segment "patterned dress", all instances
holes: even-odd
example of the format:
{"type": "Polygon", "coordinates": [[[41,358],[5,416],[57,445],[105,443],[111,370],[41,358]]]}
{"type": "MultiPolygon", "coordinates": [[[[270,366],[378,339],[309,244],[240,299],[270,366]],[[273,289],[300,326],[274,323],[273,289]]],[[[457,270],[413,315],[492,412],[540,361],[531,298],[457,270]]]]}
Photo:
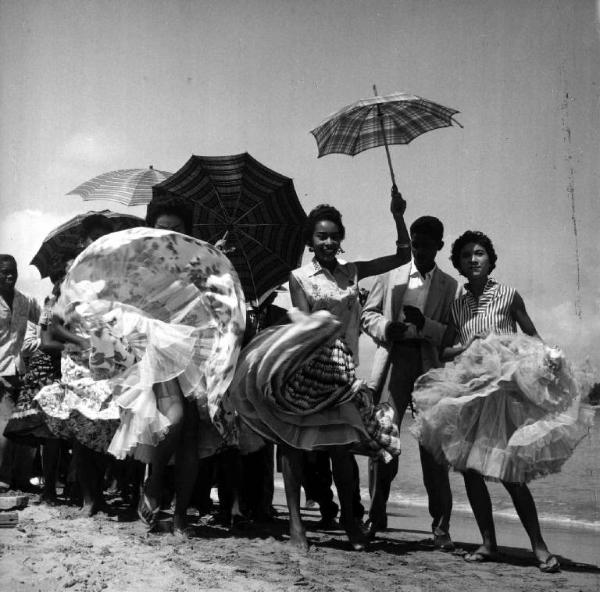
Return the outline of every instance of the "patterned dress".
{"type": "Polygon", "coordinates": [[[60,304],[66,319],[75,324],[92,339],[93,353],[86,362],[85,356],[63,367],[63,384],[66,376],[76,381],[91,381],[76,394],[69,384],[69,400],[52,410],[49,401],[46,409],[64,421],[67,407],[93,420],[117,419],[117,428],[107,446],[108,452],[119,458],[157,444],[169,428],[169,421],[159,410],[153,388],[154,384],[177,380],[183,394],[207,411],[212,423],[227,441],[235,428],[233,412],[223,408],[222,401],[232,379],[245,324],[245,304],[239,280],[229,260],[209,244],[175,232],[145,228],[137,228],[109,234],[97,240],[80,254],[74,262],[61,288],[60,304]]]}
{"type": "Polygon", "coordinates": [[[371,392],[357,376],[355,361],[358,344],[358,332],[360,311],[356,265],[349,263],[339,264],[331,273],[314,261],[293,272],[293,276],[305,292],[311,311],[308,315],[296,310],[291,313],[292,324],[268,329],[261,333],[243,350],[231,389],[234,404],[243,421],[267,440],[305,450],[318,450],[334,445],[351,445],[356,452],[388,458],[399,453],[399,438],[393,419],[393,411],[389,405],[374,407],[371,392]]]}
{"type": "Polygon", "coordinates": [[[489,480],[523,483],[559,470],[588,431],[593,419],[593,409],[581,403],[581,394],[570,367],[560,350],[546,346],[539,339],[517,333],[517,325],[511,313],[515,290],[490,279],[478,301],[468,290],[455,301],[452,310],[452,318],[458,330],[460,343],[467,343],[472,337],[477,337],[465,352],[444,367],[431,370],[418,379],[413,394],[414,402],[419,412],[413,431],[421,443],[441,461],[447,462],[458,471],[474,470],[489,480]]]}
{"type": "MultiPolygon", "coordinates": [[[[39,335],[37,339],[38,346],[28,358],[26,364],[26,371],[22,379],[16,406],[7,424],[4,432],[5,436],[26,444],[37,445],[46,438],[55,437],[45,424],[45,416],[34,399],[42,387],[55,383],[60,379],[60,373],[61,357],[60,353],[45,353],[39,349],[39,335]]],[[[47,298],[47,302],[42,311],[39,321],[39,327],[46,329],[51,324],[53,300],[47,298]]]]}

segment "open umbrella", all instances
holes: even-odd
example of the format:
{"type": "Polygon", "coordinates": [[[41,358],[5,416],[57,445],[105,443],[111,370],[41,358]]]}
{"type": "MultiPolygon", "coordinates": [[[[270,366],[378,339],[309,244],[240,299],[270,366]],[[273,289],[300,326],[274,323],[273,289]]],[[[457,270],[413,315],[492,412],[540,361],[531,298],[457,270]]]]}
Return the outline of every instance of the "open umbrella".
{"type": "Polygon", "coordinates": [[[152,165],[146,169],[128,169],[111,171],[92,178],[71,191],[66,195],[80,195],[84,201],[93,200],[104,200],[116,202],[128,206],[143,205],[151,201],[152,195],[152,186],[161,182],[168,178],[171,173],[154,169],[152,165]]]}
{"type": "Polygon", "coordinates": [[[407,144],[423,133],[442,127],[448,127],[455,123],[460,127],[463,126],[452,117],[459,111],[438,104],[414,95],[399,92],[385,96],[378,96],[374,85],[375,96],[355,102],[341,109],[328,117],[318,126],[311,131],[317,143],[319,158],[329,153],[341,153],[353,156],[372,147],[385,146],[387,158],[393,185],[396,185],[388,144],[407,144]]]}
{"type": "Polygon", "coordinates": [[[56,268],[62,266],[65,262],[74,257],[81,251],[81,227],[83,220],[93,215],[102,215],[111,220],[115,231],[140,226],[145,226],[145,220],[136,216],[114,212],[110,210],[90,211],[83,214],[79,214],[56,228],[48,234],[30,264],[36,266],[40,272],[42,278],[46,277],[56,268]]]}
{"type": "Polygon", "coordinates": [[[246,153],[227,156],[192,156],[184,166],[167,180],[153,188],[154,199],[170,195],[188,199],[194,204],[194,236],[213,244],[220,239],[226,238],[225,252],[235,267],[242,285],[246,299],[256,303],[274,288],[287,281],[290,271],[299,265],[303,253],[302,230],[306,215],[299,201],[291,179],[268,168],[246,153]]]}

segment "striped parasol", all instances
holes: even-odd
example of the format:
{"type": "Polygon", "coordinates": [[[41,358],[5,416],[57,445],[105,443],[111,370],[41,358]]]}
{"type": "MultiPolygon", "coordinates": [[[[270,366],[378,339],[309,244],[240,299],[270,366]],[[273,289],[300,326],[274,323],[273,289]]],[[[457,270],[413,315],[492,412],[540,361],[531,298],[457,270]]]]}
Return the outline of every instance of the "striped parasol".
{"type": "Polygon", "coordinates": [[[310,132],[315,138],[318,148],[318,157],[333,153],[341,153],[353,156],[368,149],[380,146],[385,146],[392,182],[395,187],[395,179],[388,147],[389,144],[407,144],[417,137],[429,131],[443,127],[448,127],[455,123],[460,127],[463,126],[452,118],[458,111],[411,94],[399,92],[384,96],[378,96],[374,86],[376,96],[358,101],[347,106],[332,114],[310,132]]]}
{"type": "Polygon", "coordinates": [[[152,197],[152,187],[168,178],[172,173],[154,169],[152,165],[146,169],[125,169],[108,172],[95,177],[78,186],[66,195],[80,195],[84,201],[93,200],[104,200],[116,202],[128,206],[143,205],[149,203],[152,197]]]}
{"type": "Polygon", "coordinates": [[[77,256],[82,249],[81,239],[82,221],[91,216],[100,215],[110,219],[115,231],[140,226],[145,226],[145,221],[137,216],[115,212],[110,210],[102,210],[100,211],[90,211],[73,217],[50,232],[43,241],[40,248],[30,263],[38,268],[42,278],[49,276],[52,272],[62,267],[68,261],[77,256]]]}
{"type": "Polygon", "coordinates": [[[184,166],[167,180],[153,188],[153,200],[175,195],[190,200],[194,207],[194,236],[213,244],[225,238],[224,251],[232,262],[238,274],[247,300],[255,303],[272,290],[287,280],[290,272],[300,264],[303,251],[302,230],[306,215],[299,201],[291,179],[268,168],[246,153],[228,156],[192,156],[184,166]]]}

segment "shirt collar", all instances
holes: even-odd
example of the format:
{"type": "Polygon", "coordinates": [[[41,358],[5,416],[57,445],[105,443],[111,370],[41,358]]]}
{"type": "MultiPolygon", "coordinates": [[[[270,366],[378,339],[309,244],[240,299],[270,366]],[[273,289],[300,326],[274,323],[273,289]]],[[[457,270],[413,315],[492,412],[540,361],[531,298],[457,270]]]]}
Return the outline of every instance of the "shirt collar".
{"type": "MultiPolygon", "coordinates": [[[[494,289],[497,286],[498,282],[491,277],[488,277],[488,278],[484,287],[482,294],[483,295],[494,289]]],[[[465,283],[464,286],[465,291],[469,294],[472,295],[470,288],[468,283],[465,283]]]]}
{"type": "Polygon", "coordinates": [[[337,273],[341,273],[349,277],[350,273],[347,266],[343,261],[336,259],[336,265],[332,272],[322,267],[315,256],[311,262],[312,268],[309,273],[309,276],[314,276],[320,273],[333,273],[334,276],[337,273]]]}
{"type": "Polygon", "coordinates": [[[425,275],[421,275],[413,259],[411,262],[411,267],[409,277],[417,277],[421,278],[425,280],[431,279],[434,272],[438,267],[435,263],[432,269],[425,273],[425,275]]]}

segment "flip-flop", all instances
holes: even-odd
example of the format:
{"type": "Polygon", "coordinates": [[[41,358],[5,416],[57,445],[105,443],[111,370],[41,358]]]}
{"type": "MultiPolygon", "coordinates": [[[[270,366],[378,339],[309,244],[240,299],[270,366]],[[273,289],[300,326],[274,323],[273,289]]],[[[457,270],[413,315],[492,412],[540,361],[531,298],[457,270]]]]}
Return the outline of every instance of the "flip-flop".
{"type": "Polygon", "coordinates": [[[559,572],[561,568],[560,563],[558,559],[555,555],[551,555],[543,562],[539,562],[538,566],[541,572],[546,573],[555,573],[559,572]]]}
{"type": "Polygon", "coordinates": [[[140,499],[137,510],[138,515],[141,521],[149,528],[154,528],[156,525],[158,517],[160,510],[160,506],[155,507],[157,508],[152,509],[146,496],[144,492],[140,497],[140,499]]]}

